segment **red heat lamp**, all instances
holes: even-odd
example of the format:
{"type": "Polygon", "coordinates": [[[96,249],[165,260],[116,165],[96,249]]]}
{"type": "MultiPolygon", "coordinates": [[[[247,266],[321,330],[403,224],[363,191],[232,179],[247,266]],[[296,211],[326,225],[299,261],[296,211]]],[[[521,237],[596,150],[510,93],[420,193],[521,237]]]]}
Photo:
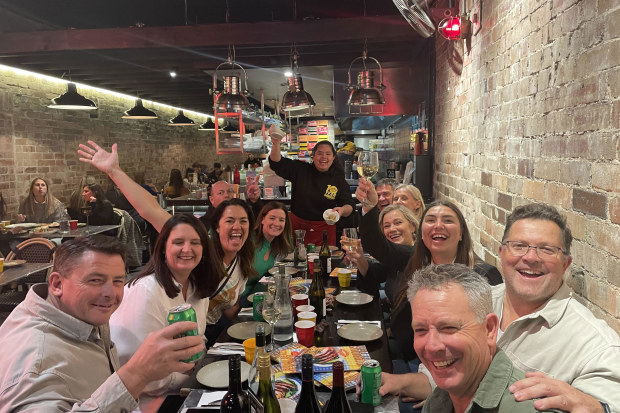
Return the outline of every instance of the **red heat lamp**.
{"type": "Polygon", "coordinates": [[[460,16],[446,18],[441,21],[438,26],[439,31],[445,39],[450,40],[455,40],[464,39],[470,32],[470,22],[465,14],[460,16]]]}

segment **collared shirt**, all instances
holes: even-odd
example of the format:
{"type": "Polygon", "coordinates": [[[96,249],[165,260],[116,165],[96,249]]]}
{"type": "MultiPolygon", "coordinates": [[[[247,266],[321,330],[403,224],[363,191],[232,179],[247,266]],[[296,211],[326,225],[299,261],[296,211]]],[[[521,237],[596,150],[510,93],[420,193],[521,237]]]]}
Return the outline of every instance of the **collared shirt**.
{"type": "MultiPolygon", "coordinates": [[[[575,299],[570,288],[564,282],[559,290],[553,295],[542,309],[513,321],[498,338],[497,344],[506,354],[517,368],[525,372],[539,371],[555,379],[563,381],[598,400],[607,403],[613,412],[620,412],[620,343],[620,336],[602,320],[598,319],[584,306],[575,299]]],[[[493,309],[501,321],[505,294],[505,284],[492,286],[493,309]]],[[[425,374],[429,379],[431,386],[435,385],[426,367],[421,364],[419,371],[425,374]]]]}
{"type": "MultiPolygon", "coordinates": [[[[126,363],[134,354],[149,333],[159,330],[168,325],[167,319],[169,310],[176,306],[187,303],[191,304],[196,313],[199,335],[204,335],[209,304],[209,298],[200,298],[198,294],[190,284],[186,300],[181,292],[174,298],[168,297],[164,289],[159,283],[153,274],[138,279],[132,286],[125,285],[123,301],[119,307],[113,314],[110,320],[110,328],[113,341],[116,345],[121,365],[126,363]]],[[[179,390],[190,378],[186,374],[174,372],[163,379],[149,383],[143,393],[152,396],[158,396],[169,392],[179,390]]],[[[181,289],[182,285],[174,281],[176,286],[181,289]]]]}
{"type": "MultiPolygon", "coordinates": [[[[620,413],[620,336],[602,320],[598,319],[584,306],[576,300],[570,288],[564,282],[559,290],[553,295],[542,309],[513,321],[505,330],[498,340],[498,346],[505,351],[516,367],[526,372],[540,371],[551,377],[565,382],[600,401],[608,403],[612,411],[620,413]]],[[[493,286],[493,303],[494,311],[501,321],[505,294],[505,284],[493,286]]]]}
{"type": "Polygon", "coordinates": [[[48,289],[47,284],[37,284],[31,288],[23,302],[15,308],[0,328],[0,413],[15,411],[26,412],[53,412],[60,411],[83,412],[127,412],[137,408],[137,402],[129,393],[116,372],[120,366],[115,348],[111,341],[107,325],[96,327],[75,318],[57,308],[46,300],[48,289]]]}
{"type": "MultiPolygon", "coordinates": [[[[505,353],[498,349],[473,398],[465,412],[480,413],[486,412],[501,413],[530,413],[540,412],[535,408],[532,400],[517,402],[509,389],[513,383],[526,377],[523,372],[515,368],[505,353]]],[[[431,395],[427,399],[421,413],[452,413],[454,409],[448,392],[439,388],[435,388],[431,395]]]]}

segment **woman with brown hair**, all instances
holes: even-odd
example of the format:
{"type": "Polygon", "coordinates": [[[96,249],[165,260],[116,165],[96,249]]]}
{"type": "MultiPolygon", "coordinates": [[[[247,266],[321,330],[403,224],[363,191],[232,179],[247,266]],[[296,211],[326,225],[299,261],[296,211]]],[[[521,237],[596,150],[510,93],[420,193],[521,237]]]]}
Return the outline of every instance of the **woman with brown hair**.
{"type": "Polygon", "coordinates": [[[31,182],[27,197],[21,202],[18,210],[17,221],[20,222],[43,223],[48,223],[57,222],[70,219],[65,205],[51,194],[48,183],[45,179],[38,177],[31,182]]]}
{"type": "Polygon", "coordinates": [[[163,191],[164,195],[170,198],[174,198],[189,194],[191,192],[183,185],[183,178],[180,169],[172,169],[170,174],[169,181],[169,185],[163,191]]]}

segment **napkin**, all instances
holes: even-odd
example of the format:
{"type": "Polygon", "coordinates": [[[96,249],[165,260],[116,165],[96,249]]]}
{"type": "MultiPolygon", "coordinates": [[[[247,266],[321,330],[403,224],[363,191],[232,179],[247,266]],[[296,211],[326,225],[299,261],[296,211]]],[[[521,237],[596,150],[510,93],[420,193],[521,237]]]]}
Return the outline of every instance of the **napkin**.
{"type": "Polygon", "coordinates": [[[206,392],[202,394],[197,406],[204,406],[211,405],[211,403],[216,404],[215,401],[219,403],[227,392],[225,391],[216,391],[212,392],[206,392]]]}
{"type": "Polygon", "coordinates": [[[253,308],[251,307],[247,307],[241,309],[238,314],[240,316],[252,316],[253,314],[253,308]]]}
{"type": "Polygon", "coordinates": [[[207,352],[207,354],[216,355],[227,355],[238,354],[244,356],[245,352],[242,344],[238,343],[229,342],[227,343],[215,343],[207,352]]]}

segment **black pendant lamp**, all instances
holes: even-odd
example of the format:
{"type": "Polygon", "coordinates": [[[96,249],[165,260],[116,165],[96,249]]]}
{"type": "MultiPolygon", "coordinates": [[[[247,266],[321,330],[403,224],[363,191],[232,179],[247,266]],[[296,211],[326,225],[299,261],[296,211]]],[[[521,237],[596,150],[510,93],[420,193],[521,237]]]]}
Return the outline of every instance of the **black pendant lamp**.
{"type": "Polygon", "coordinates": [[[215,131],[216,127],[216,126],[212,119],[210,118],[208,118],[206,122],[205,122],[201,125],[200,126],[198,130],[205,131],[215,131]]]}
{"type": "Polygon", "coordinates": [[[52,99],[52,104],[48,105],[49,108],[71,110],[93,110],[97,109],[96,104],[91,100],[84,97],[77,92],[77,88],[75,83],[67,83],[67,93],[52,99]]]}
{"type": "Polygon", "coordinates": [[[121,118],[128,119],[156,119],[157,115],[152,111],[144,107],[141,99],[137,98],[134,107],[124,112],[124,116],[121,118]]]}
{"type": "Polygon", "coordinates": [[[168,124],[168,126],[190,126],[195,125],[195,122],[183,114],[183,110],[179,110],[177,116],[170,120],[168,124]]]}

